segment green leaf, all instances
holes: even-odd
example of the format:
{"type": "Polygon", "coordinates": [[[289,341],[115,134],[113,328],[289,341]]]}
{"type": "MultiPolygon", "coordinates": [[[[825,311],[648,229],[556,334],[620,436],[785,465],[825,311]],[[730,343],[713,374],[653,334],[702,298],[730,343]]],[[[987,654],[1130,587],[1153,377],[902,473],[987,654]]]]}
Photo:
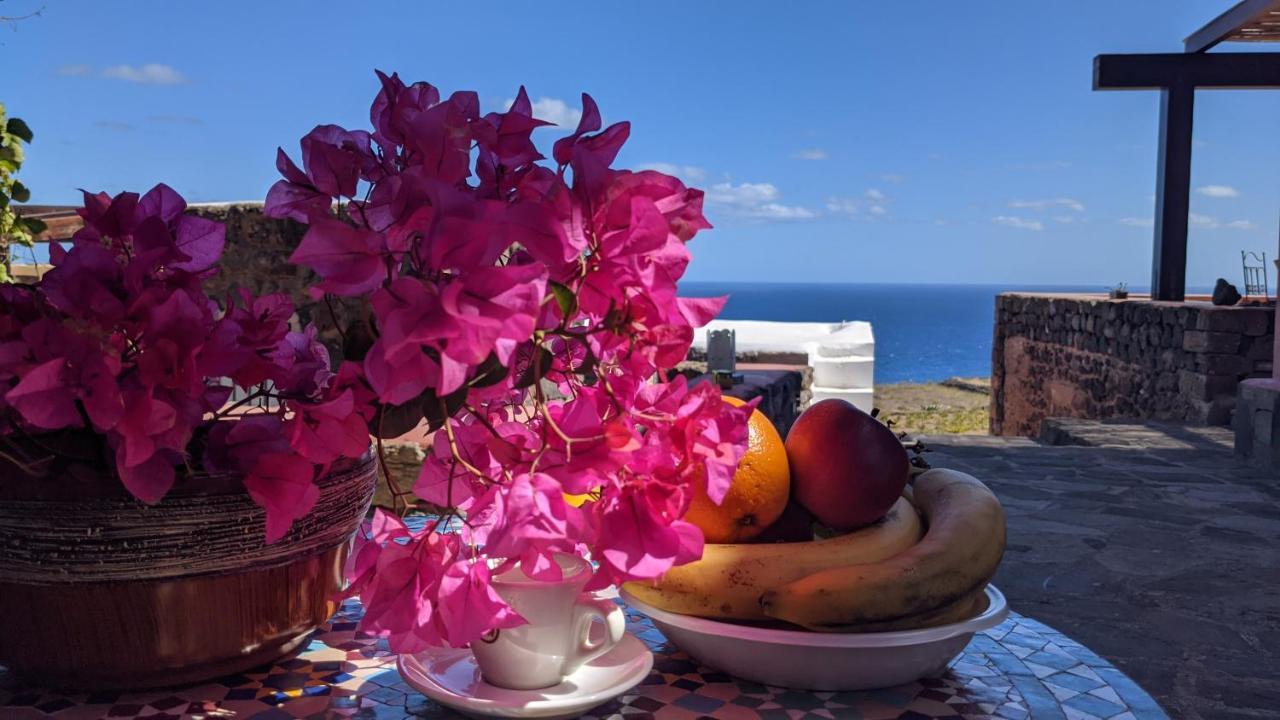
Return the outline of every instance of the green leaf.
{"type": "Polygon", "coordinates": [[[507,377],[509,369],[502,365],[496,355],[491,353],[485,361],[479,367],[476,374],[468,384],[472,387],[479,388],[488,387],[497,384],[507,377]]]}
{"type": "Polygon", "coordinates": [[[6,132],[19,138],[28,143],[31,143],[33,139],[33,133],[27,124],[22,120],[18,118],[11,118],[7,120],[6,128],[6,132]]]}
{"type": "Polygon", "coordinates": [[[514,388],[522,388],[531,387],[546,375],[554,360],[553,354],[544,347],[538,346],[535,350],[527,367],[523,369],[514,384],[514,388]]]}
{"type": "Polygon", "coordinates": [[[441,428],[447,419],[454,416],[464,405],[470,388],[464,385],[444,398],[444,405],[442,409],[440,398],[433,390],[429,389],[422,394],[421,410],[428,423],[428,431],[433,432],[441,428]]]}
{"type": "Polygon", "coordinates": [[[30,191],[20,181],[14,181],[10,193],[11,198],[15,201],[22,203],[28,202],[30,198],[30,191]]]}
{"type": "Polygon", "coordinates": [[[43,221],[37,218],[20,218],[21,221],[33,235],[45,232],[48,228],[47,224],[43,221]]]}
{"type": "MultiPolygon", "coordinates": [[[[375,339],[371,334],[368,325],[359,318],[353,318],[342,333],[344,340],[342,351],[344,359],[356,362],[362,362],[375,341],[375,339]]],[[[328,310],[324,309],[323,313],[328,314],[328,310]]]]}
{"type": "Polygon", "coordinates": [[[387,439],[398,437],[414,429],[423,418],[423,410],[422,395],[401,405],[387,405],[375,402],[375,409],[376,413],[370,428],[371,434],[387,439]]]}
{"type": "Polygon", "coordinates": [[[562,313],[562,317],[567,320],[571,319],[576,314],[578,306],[577,297],[573,290],[561,283],[552,280],[547,283],[562,313]]]}

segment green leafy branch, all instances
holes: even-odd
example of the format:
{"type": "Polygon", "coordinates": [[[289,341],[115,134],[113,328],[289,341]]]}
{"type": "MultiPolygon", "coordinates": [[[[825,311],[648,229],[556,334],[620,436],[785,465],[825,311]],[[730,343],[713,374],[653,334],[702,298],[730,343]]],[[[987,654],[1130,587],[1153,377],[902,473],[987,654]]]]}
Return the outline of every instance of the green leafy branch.
{"type": "Polygon", "coordinates": [[[0,282],[10,282],[9,272],[11,259],[10,249],[14,244],[31,248],[35,237],[47,229],[46,223],[38,219],[22,217],[12,203],[26,203],[30,198],[30,190],[15,177],[25,158],[24,143],[30,144],[34,136],[28,125],[20,119],[7,117],[4,104],[0,102],[0,282]]]}

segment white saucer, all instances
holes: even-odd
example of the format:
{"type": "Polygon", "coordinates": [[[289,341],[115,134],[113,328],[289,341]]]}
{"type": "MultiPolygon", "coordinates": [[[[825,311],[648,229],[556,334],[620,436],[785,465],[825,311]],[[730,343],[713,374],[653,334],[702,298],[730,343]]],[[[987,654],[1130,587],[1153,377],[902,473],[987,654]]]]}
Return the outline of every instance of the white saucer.
{"type": "Polygon", "coordinates": [[[559,685],[539,690],[511,690],[497,687],[484,682],[470,649],[439,648],[415,654],[400,655],[396,665],[405,682],[436,702],[467,715],[543,719],[573,718],[626,692],[646,677],[653,665],[653,655],[644,643],[628,632],[612,650],[582,667],[559,685]]]}

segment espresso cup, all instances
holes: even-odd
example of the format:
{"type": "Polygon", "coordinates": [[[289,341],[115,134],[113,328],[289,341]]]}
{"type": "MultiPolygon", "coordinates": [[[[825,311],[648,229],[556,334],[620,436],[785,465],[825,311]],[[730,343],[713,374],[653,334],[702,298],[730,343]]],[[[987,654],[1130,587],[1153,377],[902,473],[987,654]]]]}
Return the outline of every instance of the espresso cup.
{"type": "Polygon", "coordinates": [[[550,582],[529,578],[518,566],[491,578],[491,583],[498,595],[526,620],[526,624],[514,628],[491,631],[481,639],[470,644],[483,679],[493,686],[521,690],[541,689],[559,684],[582,665],[608,652],[623,638],[626,619],[617,603],[583,594],[583,587],[591,576],[589,564],[583,558],[561,553],[555,558],[562,572],[562,580],[550,582]],[[603,621],[604,638],[593,638],[591,630],[595,620],[603,621]]]}

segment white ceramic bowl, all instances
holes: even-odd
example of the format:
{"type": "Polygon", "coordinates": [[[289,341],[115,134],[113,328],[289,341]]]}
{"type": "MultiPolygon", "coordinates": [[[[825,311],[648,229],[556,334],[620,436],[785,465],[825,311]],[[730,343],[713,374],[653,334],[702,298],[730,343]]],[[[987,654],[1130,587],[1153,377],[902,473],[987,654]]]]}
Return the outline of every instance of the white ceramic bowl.
{"type": "Polygon", "coordinates": [[[986,589],[990,605],[983,613],[969,620],[926,629],[872,633],[828,633],[755,627],[671,613],[650,606],[623,590],[621,594],[629,606],[649,616],[666,638],[701,663],[740,678],[772,686],[819,691],[860,690],[891,687],[940,673],[958,656],[976,632],[996,626],[1007,617],[1009,610],[1005,596],[990,584],[986,589]]]}

